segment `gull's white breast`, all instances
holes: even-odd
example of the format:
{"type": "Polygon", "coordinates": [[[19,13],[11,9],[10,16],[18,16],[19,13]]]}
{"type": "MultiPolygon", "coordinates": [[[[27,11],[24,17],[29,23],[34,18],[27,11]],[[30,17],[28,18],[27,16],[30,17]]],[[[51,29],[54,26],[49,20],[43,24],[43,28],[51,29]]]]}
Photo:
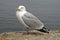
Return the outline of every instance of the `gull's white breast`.
{"type": "Polygon", "coordinates": [[[23,17],[25,13],[21,12],[18,12],[17,10],[16,15],[16,16],[19,22],[23,21],[22,20],[22,15],[23,17]]]}
{"type": "Polygon", "coordinates": [[[23,17],[26,12],[16,12],[16,16],[19,22],[22,24],[26,27],[28,27],[24,22],[22,18],[22,15],[23,17]]]}

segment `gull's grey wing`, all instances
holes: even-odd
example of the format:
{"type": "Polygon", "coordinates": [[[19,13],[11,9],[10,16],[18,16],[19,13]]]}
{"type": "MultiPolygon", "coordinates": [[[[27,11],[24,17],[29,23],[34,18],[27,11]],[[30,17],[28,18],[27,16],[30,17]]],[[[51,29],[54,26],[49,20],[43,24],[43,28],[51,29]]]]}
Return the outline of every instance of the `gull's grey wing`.
{"type": "Polygon", "coordinates": [[[44,25],[38,18],[31,14],[27,12],[26,15],[25,13],[23,17],[22,15],[22,18],[25,24],[34,29],[43,29],[41,28],[45,26],[44,25]]]}

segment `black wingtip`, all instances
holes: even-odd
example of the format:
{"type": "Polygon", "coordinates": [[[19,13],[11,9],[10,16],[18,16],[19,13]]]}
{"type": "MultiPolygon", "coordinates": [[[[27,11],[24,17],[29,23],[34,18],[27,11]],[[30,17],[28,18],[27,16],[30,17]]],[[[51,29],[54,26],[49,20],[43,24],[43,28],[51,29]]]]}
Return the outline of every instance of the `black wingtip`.
{"type": "Polygon", "coordinates": [[[40,31],[45,33],[49,33],[47,29],[44,27],[41,29],[37,31],[40,31]]]}
{"type": "Polygon", "coordinates": [[[48,31],[41,29],[42,30],[37,30],[45,33],[50,33],[48,31]]]}

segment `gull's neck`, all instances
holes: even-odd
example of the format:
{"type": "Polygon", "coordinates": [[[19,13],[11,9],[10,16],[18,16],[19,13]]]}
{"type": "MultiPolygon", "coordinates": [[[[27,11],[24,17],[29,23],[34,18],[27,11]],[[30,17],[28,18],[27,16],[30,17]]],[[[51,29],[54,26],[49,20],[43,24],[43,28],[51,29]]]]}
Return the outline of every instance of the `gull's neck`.
{"type": "Polygon", "coordinates": [[[22,13],[26,13],[26,11],[18,11],[16,12],[22,13]]]}
{"type": "Polygon", "coordinates": [[[17,11],[17,14],[21,16],[24,16],[22,15],[26,14],[27,11],[17,11]]]}
{"type": "Polygon", "coordinates": [[[26,11],[21,11],[21,13],[26,13],[26,11]]]}

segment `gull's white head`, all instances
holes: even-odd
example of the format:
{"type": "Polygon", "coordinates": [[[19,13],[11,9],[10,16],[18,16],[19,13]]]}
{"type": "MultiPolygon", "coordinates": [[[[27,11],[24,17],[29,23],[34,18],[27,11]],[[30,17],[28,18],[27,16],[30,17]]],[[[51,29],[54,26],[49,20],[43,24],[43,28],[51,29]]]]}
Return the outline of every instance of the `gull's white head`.
{"type": "Polygon", "coordinates": [[[25,6],[18,6],[20,7],[16,8],[16,11],[26,11],[26,10],[25,6]]]}

